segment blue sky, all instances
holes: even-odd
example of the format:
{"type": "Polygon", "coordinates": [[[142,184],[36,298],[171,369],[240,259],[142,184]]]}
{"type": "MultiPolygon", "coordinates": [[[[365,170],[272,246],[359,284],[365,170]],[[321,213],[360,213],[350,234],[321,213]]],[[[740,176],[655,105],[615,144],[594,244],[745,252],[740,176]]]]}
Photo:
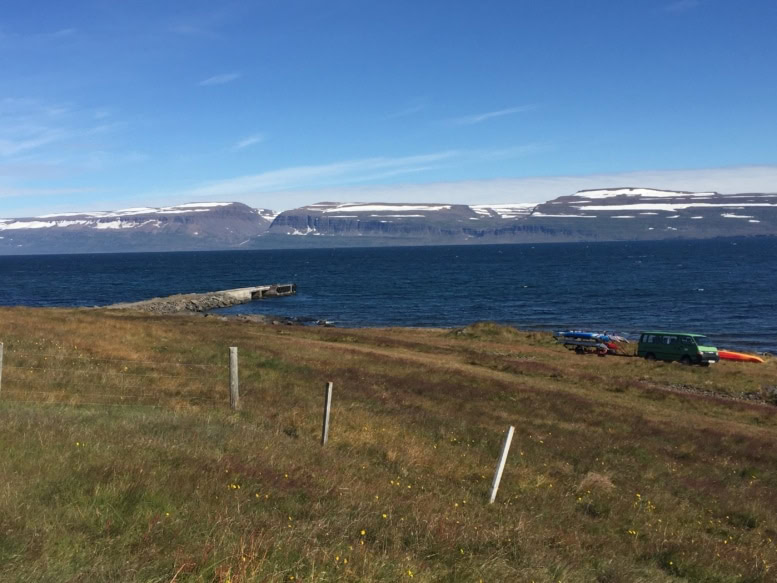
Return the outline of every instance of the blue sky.
{"type": "Polygon", "coordinates": [[[540,201],[586,188],[627,185],[722,191],[777,191],[777,3],[772,0],[535,1],[367,0],[273,0],[250,2],[121,2],[99,1],[6,3],[0,14],[0,217],[22,216],[70,210],[97,210],[209,200],[237,200],[276,211],[322,200],[488,202],[540,201]]]}

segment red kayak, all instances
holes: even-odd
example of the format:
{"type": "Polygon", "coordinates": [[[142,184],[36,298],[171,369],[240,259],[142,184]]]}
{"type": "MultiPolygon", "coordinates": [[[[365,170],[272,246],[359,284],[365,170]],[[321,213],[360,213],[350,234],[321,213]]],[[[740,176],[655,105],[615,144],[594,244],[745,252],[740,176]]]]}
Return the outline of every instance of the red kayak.
{"type": "Polygon", "coordinates": [[[765,361],[763,359],[757,356],[748,354],[725,350],[718,350],[719,359],[758,363],[762,363],[765,361]]]}

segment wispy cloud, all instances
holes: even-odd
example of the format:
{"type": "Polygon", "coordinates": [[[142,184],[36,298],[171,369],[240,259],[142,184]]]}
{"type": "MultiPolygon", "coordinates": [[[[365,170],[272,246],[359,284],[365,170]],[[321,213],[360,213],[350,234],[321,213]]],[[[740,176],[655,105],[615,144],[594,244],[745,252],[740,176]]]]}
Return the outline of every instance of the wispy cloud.
{"type": "Polygon", "coordinates": [[[262,134],[254,134],[243,139],[239,141],[233,146],[233,150],[240,150],[262,142],[265,140],[265,136],[262,134]]]}
{"type": "Polygon", "coordinates": [[[179,201],[200,200],[208,198],[235,200],[261,192],[291,191],[299,189],[317,189],[341,185],[366,184],[402,175],[418,174],[451,166],[476,163],[485,160],[501,160],[526,156],[546,149],[551,146],[540,144],[529,144],[500,150],[450,150],[418,155],[394,157],[376,157],[341,161],[325,164],[289,167],[256,174],[209,182],[178,193],[169,193],[179,201]]]}
{"type": "Polygon", "coordinates": [[[65,28],[46,35],[50,38],[54,39],[61,38],[65,38],[75,36],[77,32],[75,28],[65,28]]]}
{"type": "Polygon", "coordinates": [[[48,104],[25,98],[5,98],[0,101],[0,158],[7,158],[39,149],[49,144],[67,139],[73,135],[73,129],[68,126],[67,119],[70,108],[57,104],[48,104]]]}
{"type": "Polygon", "coordinates": [[[400,157],[379,157],[351,160],[318,165],[298,166],[269,171],[258,174],[239,177],[208,183],[179,194],[197,200],[215,196],[224,196],[233,197],[257,192],[321,186],[331,184],[368,180],[378,172],[408,172],[430,164],[452,159],[459,155],[455,150],[429,154],[400,157]]]}
{"type": "Polygon", "coordinates": [[[77,194],[82,194],[95,192],[95,189],[89,188],[21,188],[0,186],[0,198],[23,197],[36,197],[43,196],[47,197],[58,196],[65,196],[77,194]]]}
{"type": "Polygon", "coordinates": [[[209,86],[226,84],[236,80],[240,78],[242,74],[238,72],[230,72],[232,73],[227,73],[216,75],[200,81],[198,85],[203,86],[209,86]]]}
{"type": "Polygon", "coordinates": [[[474,125],[492,119],[530,111],[537,108],[533,105],[524,105],[488,112],[469,115],[445,120],[452,125],[474,125]]]}
{"type": "Polygon", "coordinates": [[[554,144],[547,142],[536,142],[508,148],[496,149],[476,150],[472,152],[472,156],[480,160],[508,160],[549,151],[557,148],[554,144]]]}
{"type": "Polygon", "coordinates": [[[126,122],[107,116],[108,109],[96,111],[90,108],[81,108],[73,104],[52,103],[30,98],[0,98],[0,175],[6,198],[15,192],[18,197],[42,196],[41,191],[29,188],[44,182],[69,179],[87,172],[143,162],[148,158],[144,153],[126,150],[116,145],[114,138],[118,131],[127,126],[126,122]]]}
{"type": "Polygon", "coordinates": [[[421,102],[419,102],[389,114],[386,117],[386,119],[394,119],[411,116],[422,111],[427,108],[428,105],[425,101],[421,102]]]}
{"type": "Polygon", "coordinates": [[[664,10],[668,12],[672,12],[676,13],[681,12],[685,12],[696,8],[701,5],[701,0],[679,0],[664,6],[664,10]]]}
{"type": "Polygon", "coordinates": [[[211,40],[216,39],[221,39],[220,35],[213,31],[203,27],[184,23],[180,23],[172,26],[170,29],[173,33],[184,36],[188,36],[202,38],[211,40]]]}
{"type": "Polygon", "coordinates": [[[20,128],[10,128],[10,135],[0,136],[0,157],[9,157],[28,152],[49,144],[66,139],[71,135],[68,131],[60,128],[33,127],[25,128],[20,128]]]}
{"type": "Polygon", "coordinates": [[[77,38],[78,32],[76,28],[65,28],[53,31],[26,33],[22,34],[14,31],[0,30],[0,43],[7,45],[8,47],[25,49],[32,48],[38,49],[44,47],[60,46],[64,43],[66,44],[69,40],[77,38]]]}
{"type": "Polygon", "coordinates": [[[225,37],[222,31],[224,27],[238,19],[245,12],[246,8],[238,4],[227,2],[222,3],[212,3],[202,6],[208,6],[203,10],[197,10],[196,3],[188,3],[179,11],[175,21],[170,27],[171,32],[183,36],[211,40],[223,40],[225,37]]]}

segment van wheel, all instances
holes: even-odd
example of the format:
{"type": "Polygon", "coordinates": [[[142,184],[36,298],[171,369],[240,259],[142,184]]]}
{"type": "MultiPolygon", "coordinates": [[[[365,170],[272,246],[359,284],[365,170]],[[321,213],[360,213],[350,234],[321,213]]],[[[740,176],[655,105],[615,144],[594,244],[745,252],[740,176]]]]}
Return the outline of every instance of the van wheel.
{"type": "Polygon", "coordinates": [[[680,363],[684,365],[690,365],[691,363],[691,358],[688,356],[690,355],[683,355],[680,360],[680,363]]]}
{"type": "Polygon", "coordinates": [[[655,355],[652,353],[648,353],[645,355],[645,359],[649,361],[655,361],[656,359],[655,355]]]}

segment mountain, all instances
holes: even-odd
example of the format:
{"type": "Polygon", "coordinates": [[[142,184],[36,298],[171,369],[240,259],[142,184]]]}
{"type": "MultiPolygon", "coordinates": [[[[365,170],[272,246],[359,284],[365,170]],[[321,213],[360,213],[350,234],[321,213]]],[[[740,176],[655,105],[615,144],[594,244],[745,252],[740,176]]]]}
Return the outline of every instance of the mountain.
{"type": "Polygon", "coordinates": [[[727,236],[777,236],[777,194],[739,194],[697,193],[639,188],[618,188],[583,191],[539,204],[487,205],[396,204],[386,203],[320,203],[280,213],[272,223],[264,242],[290,236],[313,238],[326,237],[368,243],[372,240],[395,244],[504,243],[564,241],[652,240],[677,238],[694,239],[727,236]]]}
{"type": "Polygon", "coordinates": [[[0,254],[67,253],[145,251],[178,251],[238,248],[267,231],[275,215],[267,209],[254,209],[242,203],[218,203],[191,203],[175,206],[156,208],[134,208],[115,211],[67,213],[30,218],[0,219],[0,254]]]}
{"type": "Polygon", "coordinates": [[[162,251],[269,248],[494,243],[521,243],[676,239],[700,239],[727,236],[777,236],[777,194],[721,194],[713,192],[688,192],[638,188],[586,190],[539,204],[468,205],[429,203],[353,203],[323,202],[275,214],[267,209],[253,209],[241,203],[190,203],[177,206],[85,213],[69,213],[17,219],[0,219],[0,254],[162,251]]]}

